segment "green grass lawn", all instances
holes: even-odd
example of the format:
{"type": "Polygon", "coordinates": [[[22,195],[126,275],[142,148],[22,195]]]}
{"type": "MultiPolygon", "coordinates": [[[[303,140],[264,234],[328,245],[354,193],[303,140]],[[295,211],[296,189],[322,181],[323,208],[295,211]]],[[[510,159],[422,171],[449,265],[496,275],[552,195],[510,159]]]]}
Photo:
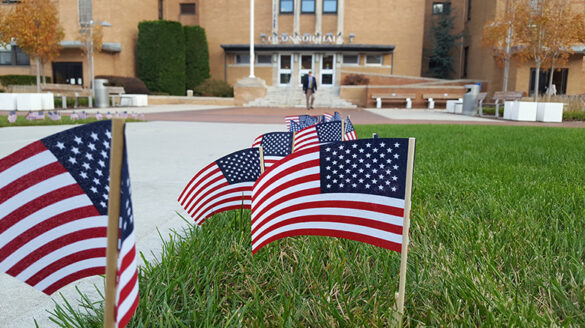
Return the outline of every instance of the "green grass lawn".
{"type": "MultiPolygon", "coordinates": [[[[417,137],[412,204],[411,242],[409,251],[404,322],[406,326],[521,326],[526,327],[585,326],[585,129],[456,125],[357,126],[359,138],[368,138],[376,131],[381,137],[417,137]]],[[[395,303],[394,294],[397,290],[400,254],[358,242],[324,237],[291,237],[270,244],[251,256],[249,211],[233,211],[210,218],[199,228],[190,227],[184,232],[175,234],[165,245],[160,261],[146,264],[140,271],[140,303],[130,327],[255,327],[259,326],[314,327],[374,327],[391,325],[395,303]]],[[[93,304],[87,301],[86,305],[94,315],[82,315],[64,307],[57,307],[52,319],[64,326],[101,327],[101,303],[93,304]]]]}

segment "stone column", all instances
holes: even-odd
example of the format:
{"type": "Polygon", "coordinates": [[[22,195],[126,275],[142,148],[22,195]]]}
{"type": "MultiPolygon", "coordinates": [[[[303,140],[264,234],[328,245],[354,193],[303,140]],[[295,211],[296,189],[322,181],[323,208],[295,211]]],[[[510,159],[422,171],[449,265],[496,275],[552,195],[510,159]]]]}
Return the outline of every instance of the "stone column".
{"type": "Polygon", "coordinates": [[[337,28],[337,44],[343,44],[344,42],[343,35],[344,37],[344,12],[345,8],[344,4],[344,0],[338,0],[337,17],[338,15],[337,28]]]}
{"type": "Polygon", "coordinates": [[[279,28],[279,0],[273,0],[272,3],[272,31],[271,29],[272,37],[272,44],[278,44],[279,28]]]}
{"type": "MultiPolygon", "coordinates": [[[[298,36],[300,36],[300,22],[301,4],[301,0],[294,0],[294,18],[293,37],[298,36]]],[[[298,39],[294,38],[293,39],[293,43],[297,44],[298,43],[298,39]]]]}
{"type": "Polygon", "coordinates": [[[315,3],[315,33],[318,37],[318,39],[317,43],[321,43],[320,38],[322,34],[322,24],[323,0],[316,0],[315,3]]]}

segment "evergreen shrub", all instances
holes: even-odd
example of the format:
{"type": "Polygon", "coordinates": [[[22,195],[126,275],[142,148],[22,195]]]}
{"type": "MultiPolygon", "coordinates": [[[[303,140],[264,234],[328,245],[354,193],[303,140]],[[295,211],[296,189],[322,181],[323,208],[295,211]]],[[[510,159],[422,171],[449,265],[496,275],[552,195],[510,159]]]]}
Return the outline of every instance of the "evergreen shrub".
{"type": "Polygon", "coordinates": [[[185,55],[186,89],[192,90],[197,86],[210,77],[209,56],[208,46],[205,29],[199,26],[184,26],[185,44],[185,55]]]}

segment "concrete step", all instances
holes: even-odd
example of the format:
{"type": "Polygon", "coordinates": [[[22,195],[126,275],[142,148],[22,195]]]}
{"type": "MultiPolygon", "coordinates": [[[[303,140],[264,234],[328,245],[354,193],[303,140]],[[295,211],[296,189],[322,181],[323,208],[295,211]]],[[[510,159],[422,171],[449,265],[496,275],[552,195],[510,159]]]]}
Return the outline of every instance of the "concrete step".
{"type": "MultiPolygon", "coordinates": [[[[305,107],[306,102],[306,98],[300,87],[268,87],[266,97],[255,99],[244,106],[251,107],[305,107]]],[[[335,108],[355,108],[356,106],[340,98],[338,88],[323,88],[316,93],[314,107],[335,108]]]]}

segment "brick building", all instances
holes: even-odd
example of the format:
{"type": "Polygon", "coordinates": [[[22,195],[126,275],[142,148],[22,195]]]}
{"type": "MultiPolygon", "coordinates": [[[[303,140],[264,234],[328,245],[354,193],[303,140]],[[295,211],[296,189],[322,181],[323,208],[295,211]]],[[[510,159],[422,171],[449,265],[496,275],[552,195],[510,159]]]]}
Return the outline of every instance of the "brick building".
{"type": "MultiPolygon", "coordinates": [[[[272,86],[293,86],[299,83],[302,75],[311,70],[322,86],[339,86],[342,72],[353,72],[403,76],[422,76],[428,69],[428,58],[426,54],[432,41],[429,33],[433,20],[439,15],[452,13],[455,17],[455,32],[464,32],[464,38],[452,51],[455,69],[452,77],[487,80],[490,92],[501,89],[503,69],[496,65],[489,50],[481,47],[480,43],[483,25],[504,10],[506,0],[483,1],[475,0],[458,0],[446,1],[418,0],[255,0],[255,74],[272,86]]],[[[137,27],[140,21],[163,19],[177,21],[185,25],[200,25],[206,29],[209,48],[211,74],[213,78],[225,80],[232,84],[249,74],[249,0],[167,0],[149,1],[127,0],[121,1],[105,0],[97,1],[85,0],[54,0],[58,8],[60,21],[65,31],[62,54],[51,63],[47,63],[45,73],[58,83],[73,83],[87,85],[90,79],[89,58],[83,51],[84,43],[78,40],[79,28],[90,23],[106,25],[103,29],[103,48],[94,55],[95,75],[135,76],[137,27]]],[[[561,70],[555,82],[560,93],[585,94],[585,47],[576,44],[575,53],[561,70]]],[[[0,50],[0,74],[35,74],[35,65],[13,44],[0,50]]],[[[532,66],[528,63],[513,63],[510,74],[509,90],[529,91],[532,66]]],[[[585,0],[572,0],[574,10],[585,10],[585,0]]],[[[5,10],[17,0],[2,0],[0,11],[5,10]]]]}

